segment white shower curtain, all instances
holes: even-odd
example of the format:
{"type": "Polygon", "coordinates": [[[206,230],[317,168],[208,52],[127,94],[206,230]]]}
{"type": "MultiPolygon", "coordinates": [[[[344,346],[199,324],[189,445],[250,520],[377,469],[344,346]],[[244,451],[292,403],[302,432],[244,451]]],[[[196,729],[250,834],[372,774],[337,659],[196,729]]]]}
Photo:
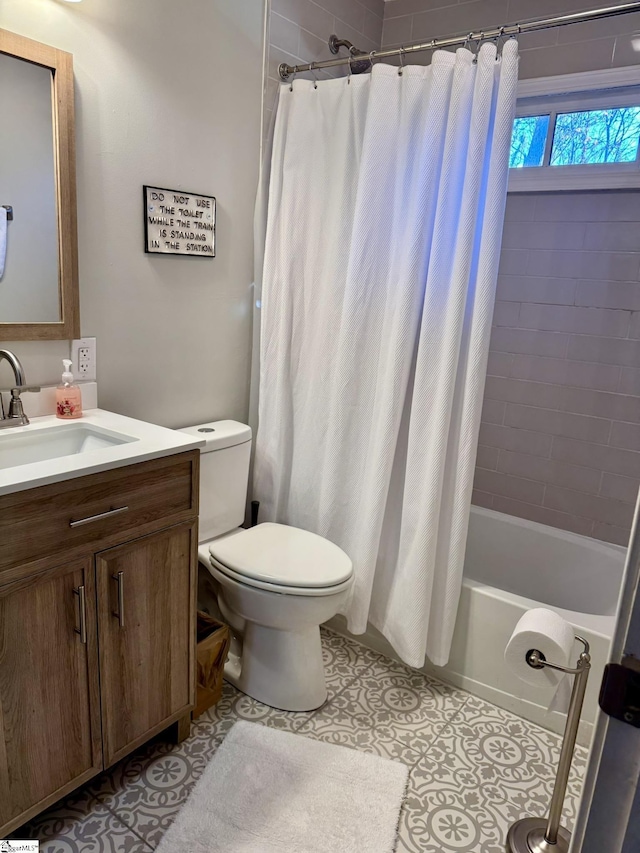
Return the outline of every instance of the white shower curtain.
{"type": "Polygon", "coordinates": [[[421,667],[426,657],[439,666],[447,662],[458,604],[506,195],[509,149],[517,86],[517,42],[510,40],[497,61],[495,44],[483,44],[476,60],[467,49],[435,53],[429,67],[375,65],[372,74],[314,83],[300,80],[281,88],[271,164],[262,295],[259,404],[254,483],[263,518],[309,529],[339,544],[354,561],[354,590],[345,613],[351,632],[364,633],[368,620],[384,634],[405,662],[421,667]]]}

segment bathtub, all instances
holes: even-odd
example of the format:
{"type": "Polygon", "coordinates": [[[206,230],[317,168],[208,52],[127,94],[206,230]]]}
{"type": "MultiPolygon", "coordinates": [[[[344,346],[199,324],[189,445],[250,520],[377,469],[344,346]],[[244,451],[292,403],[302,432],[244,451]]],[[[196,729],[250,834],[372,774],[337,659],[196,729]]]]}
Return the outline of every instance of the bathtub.
{"type": "MultiPolygon", "coordinates": [[[[588,746],[597,712],[597,700],[604,666],[608,659],[625,559],[624,548],[483,508],[472,506],[465,560],[463,585],[450,658],[446,667],[425,666],[424,671],[555,732],[564,731],[565,716],[559,712],[547,713],[553,689],[539,690],[519,680],[504,663],[504,649],[515,625],[526,610],[537,607],[553,609],[574,626],[575,631],[590,643],[592,664],[578,741],[588,746]]],[[[397,657],[384,638],[371,627],[366,634],[354,638],[379,651],[397,657]]],[[[339,616],[331,627],[345,634],[345,622],[339,616]]],[[[576,660],[582,647],[576,642],[576,660]]]]}
{"type": "MultiPolygon", "coordinates": [[[[625,559],[624,548],[475,506],[471,513],[465,560],[463,586],[450,658],[447,667],[426,667],[440,677],[518,715],[558,732],[564,731],[565,715],[546,712],[553,694],[553,689],[538,690],[515,677],[503,662],[504,649],[515,625],[526,610],[541,606],[557,611],[591,645],[592,665],[582,718],[579,742],[588,745],[597,711],[597,701],[604,666],[608,659],[625,559]]],[[[582,647],[576,642],[576,659],[582,647]]]]}

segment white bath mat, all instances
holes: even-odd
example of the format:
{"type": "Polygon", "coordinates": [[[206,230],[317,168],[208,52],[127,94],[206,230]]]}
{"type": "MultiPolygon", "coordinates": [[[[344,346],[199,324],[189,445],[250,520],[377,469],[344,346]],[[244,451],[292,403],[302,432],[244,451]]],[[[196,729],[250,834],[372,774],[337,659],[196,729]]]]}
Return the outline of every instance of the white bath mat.
{"type": "Polygon", "coordinates": [[[235,724],[217,751],[157,849],[157,853],[216,853],[221,850],[227,853],[392,853],[395,847],[398,821],[409,770],[404,764],[240,720],[235,724]]]}

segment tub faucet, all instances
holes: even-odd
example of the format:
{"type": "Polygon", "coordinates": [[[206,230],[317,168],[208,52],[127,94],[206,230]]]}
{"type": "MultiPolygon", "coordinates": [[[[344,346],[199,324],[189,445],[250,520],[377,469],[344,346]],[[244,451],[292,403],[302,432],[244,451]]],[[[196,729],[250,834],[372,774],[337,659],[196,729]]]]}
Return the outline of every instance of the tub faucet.
{"type": "Polygon", "coordinates": [[[10,351],[0,349],[0,361],[5,360],[10,364],[13,370],[15,383],[10,389],[0,389],[0,429],[28,424],[29,420],[24,411],[20,394],[25,391],[38,392],[41,388],[33,386],[27,386],[25,380],[24,369],[18,357],[10,351]],[[7,414],[5,415],[4,401],[2,394],[3,390],[9,392],[11,396],[7,414]]]}

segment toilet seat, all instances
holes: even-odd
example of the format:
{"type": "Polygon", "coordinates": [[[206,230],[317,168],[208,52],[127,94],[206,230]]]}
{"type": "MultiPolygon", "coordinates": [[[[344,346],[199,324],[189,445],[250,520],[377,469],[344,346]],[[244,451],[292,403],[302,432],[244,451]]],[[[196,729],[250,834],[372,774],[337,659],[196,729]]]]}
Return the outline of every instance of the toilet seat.
{"type": "Polygon", "coordinates": [[[290,526],[272,523],[264,523],[230,536],[208,542],[211,566],[238,583],[281,594],[314,596],[338,593],[349,587],[352,581],[353,569],[351,561],[339,547],[316,534],[290,526]]]}

